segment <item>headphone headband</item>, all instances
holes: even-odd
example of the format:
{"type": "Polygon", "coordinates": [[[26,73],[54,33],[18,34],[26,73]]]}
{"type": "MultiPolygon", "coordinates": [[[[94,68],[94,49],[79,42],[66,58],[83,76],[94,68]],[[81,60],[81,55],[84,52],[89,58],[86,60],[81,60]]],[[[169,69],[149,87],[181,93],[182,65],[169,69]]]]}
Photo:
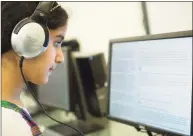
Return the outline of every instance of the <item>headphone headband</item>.
{"type": "Polygon", "coordinates": [[[39,3],[34,12],[31,16],[30,18],[35,21],[41,24],[46,24],[48,17],[49,14],[51,10],[52,9],[55,2],[51,1],[53,2],[39,2],[39,3]]]}

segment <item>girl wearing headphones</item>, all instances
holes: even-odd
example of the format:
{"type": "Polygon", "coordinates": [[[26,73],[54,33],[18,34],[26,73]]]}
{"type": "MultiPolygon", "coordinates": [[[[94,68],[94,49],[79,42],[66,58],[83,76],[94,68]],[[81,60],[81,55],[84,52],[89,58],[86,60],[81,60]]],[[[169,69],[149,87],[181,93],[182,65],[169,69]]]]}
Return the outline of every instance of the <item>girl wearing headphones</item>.
{"type": "Polygon", "coordinates": [[[1,103],[2,117],[2,136],[38,136],[42,135],[38,126],[32,119],[27,111],[23,106],[21,102],[17,99],[22,90],[22,88],[25,83],[22,77],[21,70],[22,66],[22,72],[26,80],[35,84],[39,85],[44,84],[48,82],[50,76],[56,67],[56,65],[63,62],[63,54],[60,46],[64,39],[67,28],[68,15],[67,15],[66,11],[55,2],[31,2],[33,1],[23,2],[16,1],[14,2],[5,1],[1,3],[1,57],[2,67],[1,65],[2,73],[2,99],[1,103]]]}

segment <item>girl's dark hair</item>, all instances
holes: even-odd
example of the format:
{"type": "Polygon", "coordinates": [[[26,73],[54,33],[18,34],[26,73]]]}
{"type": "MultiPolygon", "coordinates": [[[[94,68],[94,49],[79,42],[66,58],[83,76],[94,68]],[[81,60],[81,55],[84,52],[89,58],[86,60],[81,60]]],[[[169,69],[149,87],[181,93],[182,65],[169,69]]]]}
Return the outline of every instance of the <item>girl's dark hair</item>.
{"type": "MultiPolygon", "coordinates": [[[[23,19],[27,17],[30,17],[36,8],[39,3],[40,2],[34,1],[26,1],[28,2],[22,1],[23,2],[15,1],[10,2],[8,1],[2,1],[1,4],[1,55],[12,49],[11,42],[11,37],[12,31],[17,23],[23,19]]],[[[56,29],[67,24],[68,16],[67,12],[61,7],[59,6],[52,11],[49,16],[48,19],[47,25],[49,29],[56,29]]],[[[56,1],[53,6],[53,7],[57,6],[57,5],[56,1]]]]}

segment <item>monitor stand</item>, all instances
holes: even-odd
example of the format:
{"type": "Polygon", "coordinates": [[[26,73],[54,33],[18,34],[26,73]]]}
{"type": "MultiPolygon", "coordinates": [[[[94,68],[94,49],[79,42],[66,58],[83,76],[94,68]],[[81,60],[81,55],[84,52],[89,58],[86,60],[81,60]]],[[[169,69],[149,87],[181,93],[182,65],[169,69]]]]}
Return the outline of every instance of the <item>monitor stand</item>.
{"type": "MultiPolygon", "coordinates": [[[[103,127],[105,126],[102,126],[98,124],[94,124],[87,121],[75,120],[76,121],[66,122],[65,122],[66,124],[71,126],[77,129],[82,132],[84,133],[82,134],[88,134],[94,132],[99,131],[105,128],[103,127]]],[[[47,128],[49,129],[56,132],[61,134],[63,136],[80,136],[80,134],[76,131],[71,128],[68,127],[61,124],[56,124],[58,125],[55,125],[47,128]]]]}
{"type": "Polygon", "coordinates": [[[140,128],[141,127],[135,127],[137,131],[145,133],[149,134],[147,135],[149,136],[153,136],[152,132],[148,130],[140,128]]]}
{"type": "MultiPolygon", "coordinates": [[[[135,125],[135,129],[140,132],[147,133],[149,135],[147,136],[154,136],[158,135],[158,133],[157,133],[154,135],[153,135],[153,131],[152,133],[151,131],[144,128],[140,128],[139,125],[137,128],[135,125]]],[[[164,136],[177,136],[173,134],[168,134],[170,133],[166,134],[162,133],[164,134],[160,133],[159,134],[159,135],[164,136]]]]}

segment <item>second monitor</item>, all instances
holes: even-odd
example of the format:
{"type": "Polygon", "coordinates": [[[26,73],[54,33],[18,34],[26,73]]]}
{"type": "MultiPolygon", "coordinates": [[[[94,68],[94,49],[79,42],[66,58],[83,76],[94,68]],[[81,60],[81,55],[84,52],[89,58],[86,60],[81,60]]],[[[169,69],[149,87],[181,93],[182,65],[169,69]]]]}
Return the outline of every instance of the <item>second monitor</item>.
{"type": "Polygon", "coordinates": [[[85,95],[85,97],[89,113],[94,116],[97,117],[99,117],[104,116],[102,115],[106,113],[106,107],[107,89],[105,86],[107,74],[106,75],[107,70],[105,69],[107,69],[105,61],[104,54],[102,53],[99,53],[95,54],[83,55],[76,56],[76,61],[79,72],[85,95]]]}

